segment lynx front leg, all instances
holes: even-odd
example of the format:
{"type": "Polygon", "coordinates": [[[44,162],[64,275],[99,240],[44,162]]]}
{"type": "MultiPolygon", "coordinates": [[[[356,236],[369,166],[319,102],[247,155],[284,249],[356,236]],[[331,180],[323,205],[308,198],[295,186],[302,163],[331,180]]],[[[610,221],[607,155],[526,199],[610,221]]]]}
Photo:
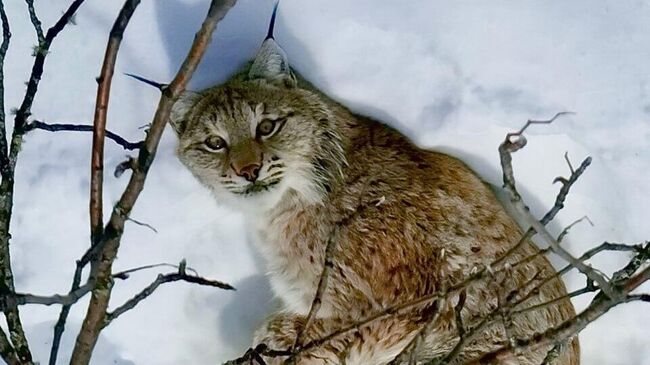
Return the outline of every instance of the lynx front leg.
{"type": "MultiPolygon", "coordinates": [[[[336,336],[322,345],[301,353],[296,359],[295,365],[335,365],[339,364],[352,365],[385,364],[391,361],[409,342],[413,335],[413,330],[409,331],[408,321],[401,319],[388,319],[362,327],[357,331],[347,334],[336,336]]],[[[279,313],[274,316],[256,332],[254,343],[267,345],[271,350],[288,350],[293,346],[299,329],[304,325],[305,317],[279,313]]],[[[304,334],[305,344],[325,337],[350,325],[337,319],[317,319],[304,334]]],[[[287,357],[265,357],[266,364],[273,365],[283,364],[287,357]]]]}
{"type": "MultiPolygon", "coordinates": [[[[304,326],[305,321],[305,317],[284,313],[278,313],[273,316],[261,327],[255,332],[254,341],[254,345],[265,344],[269,349],[276,350],[290,350],[295,342],[298,331],[304,326]]],[[[332,351],[326,350],[323,346],[309,351],[306,351],[297,358],[296,365],[314,365],[335,364],[339,363],[338,359],[332,351]]],[[[318,318],[304,335],[307,342],[319,338],[328,334],[324,327],[325,323],[332,323],[335,321],[326,321],[318,318]]],[[[266,363],[270,365],[279,365],[284,363],[287,358],[286,356],[278,356],[274,357],[264,357],[266,363]]]]}

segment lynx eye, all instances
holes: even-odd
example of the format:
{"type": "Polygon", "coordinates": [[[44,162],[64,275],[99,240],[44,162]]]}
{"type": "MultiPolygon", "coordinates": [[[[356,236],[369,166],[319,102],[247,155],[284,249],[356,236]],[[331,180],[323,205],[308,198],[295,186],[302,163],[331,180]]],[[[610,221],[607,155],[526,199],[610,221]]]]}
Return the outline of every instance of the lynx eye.
{"type": "Polygon", "coordinates": [[[210,150],[213,151],[217,151],[222,149],[226,147],[226,143],[224,139],[218,136],[211,136],[204,141],[204,145],[210,150]]]}
{"type": "Polygon", "coordinates": [[[267,137],[273,134],[277,128],[275,127],[282,121],[280,120],[272,120],[266,119],[264,120],[258,124],[257,128],[256,133],[258,137],[267,137]]]}

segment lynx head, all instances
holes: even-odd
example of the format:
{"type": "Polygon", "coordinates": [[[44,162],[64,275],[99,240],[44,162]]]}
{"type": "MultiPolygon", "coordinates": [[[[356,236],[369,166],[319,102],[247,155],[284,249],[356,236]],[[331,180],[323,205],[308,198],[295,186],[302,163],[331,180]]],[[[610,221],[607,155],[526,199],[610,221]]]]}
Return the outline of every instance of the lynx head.
{"type": "Polygon", "coordinates": [[[321,202],[341,174],[341,167],[345,162],[340,138],[333,114],[327,103],[314,93],[300,87],[289,66],[285,52],[278,46],[273,37],[274,10],[268,35],[248,70],[235,76],[224,84],[198,92],[186,92],[174,105],[169,121],[180,138],[177,152],[180,159],[198,179],[214,193],[218,200],[238,207],[264,211],[276,205],[283,197],[290,195],[309,203],[321,202]]]}

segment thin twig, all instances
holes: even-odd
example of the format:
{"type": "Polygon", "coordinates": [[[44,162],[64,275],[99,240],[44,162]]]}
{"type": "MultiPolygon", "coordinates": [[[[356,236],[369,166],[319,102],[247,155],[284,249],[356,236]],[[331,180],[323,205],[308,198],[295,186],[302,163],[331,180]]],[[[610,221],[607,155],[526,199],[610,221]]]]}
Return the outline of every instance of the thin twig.
{"type": "MultiPolygon", "coordinates": [[[[1,265],[2,287],[4,293],[14,293],[14,288],[9,247],[11,217],[13,210],[14,182],[14,173],[24,133],[25,124],[31,112],[31,108],[42,76],[46,57],[52,42],[65,26],[84,0],[75,0],[68,8],[60,18],[48,31],[43,42],[39,44],[24,98],[14,118],[14,126],[9,149],[5,144],[5,131],[2,127],[2,143],[0,157],[0,172],[2,176],[2,182],[0,186],[0,234],[0,247],[2,259],[1,265]]],[[[24,333],[17,308],[9,308],[5,313],[12,341],[21,362],[28,364],[32,363],[32,358],[26,337],[24,333]]],[[[8,39],[6,35],[10,34],[6,20],[6,16],[3,15],[3,46],[8,39]]]]}
{"type": "Polygon", "coordinates": [[[564,155],[565,161],[566,161],[572,175],[573,173],[574,175],[575,171],[570,160],[568,153],[568,151],[566,151],[564,155]]]}
{"type": "MultiPolygon", "coordinates": [[[[376,208],[380,206],[375,201],[368,203],[360,202],[356,209],[347,215],[335,222],[333,231],[329,235],[325,247],[323,262],[323,266],[319,278],[319,282],[311,304],[310,309],[306,317],[304,325],[297,330],[296,336],[291,351],[294,352],[303,345],[303,337],[312,324],[322,304],[322,299],[328,284],[329,276],[334,264],[334,253],[338,245],[338,236],[340,232],[340,227],[344,227],[348,225],[351,220],[364,212],[369,208],[376,208]]],[[[289,363],[294,360],[291,358],[286,361],[289,363]]]]}
{"type": "MultiPolygon", "coordinates": [[[[126,270],[113,274],[113,278],[115,278],[123,280],[127,279],[130,275],[132,273],[153,268],[164,267],[170,267],[178,270],[181,267],[178,265],[166,263],[162,263],[158,264],[154,264],[142,266],[126,270]]],[[[185,270],[190,271],[196,276],[198,276],[198,272],[191,268],[186,267],[185,270]]]]}
{"type": "MultiPolygon", "coordinates": [[[[565,296],[548,301],[539,305],[521,310],[515,311],[511,314],[522,314],[534,309],[540,309],[552,305],[558,301],[590,292],[598,290],[593,284],[593,281],[588,280],[585,288],[577,290],[565,296]]],[[[509,303],[509,308],[514,308],[520,305],[539,292],[540,288],[553,279],[557,278],[568,271],[572,266],[568,264],[566,269],[542,279],[541,283],[533,287],[525,294],[518,299],[509,303]]],[[[620,277],[622,272],[634,272],[640,267],[641,263],[647,261],[650,256],[650,244],[646,244],[646,246],[637,250],[637,254],[633,260],[624,268],[618,271],[616,275],[620,277]]],[[[499,307],[482,319],[480,323],[472,327],[467,336],[470,337],[477,332],[498,320],[499,307]]],[[[613,250],[621,250],[622,245],[616,245],[613,250]]],[[[579,259],[584,259],[592,256],[587,253],[579,259]]],[[[628,298],[625,302],[637,300],[637,298],[628,298]]],[[[533,283],[538,280],[530,280],[528,284],[533,283]]],[[[595,302],[603,298],[597,296],[595,302]]],[[[446,357],[445,360],[453,360],[452,358],[446,357]]],[[[457,355],[460,349],[455,349],[457,355]]],[[[608,247],[604,243],[601,247],[608,247]]],[[[625,246],[629,248],[639,246],[625,246]]],[[[514,346],[514,343],[507,341],[508,342],[514,346]]],[[[519,290],[524,290],[524,287],[519,290]]],[[[591,251],[596,252],[596,250],[591,251]]]]}
{"type": "MultiPolygon", "coordinates": [[[[543,240],[546,245],[552,247],[553,252],[575,267],[581,272],[597,283],[602,290],[608,295],[615,295],[606,278],[595,270],[584,264],[559,245],[546,229],[545,224],[533,216],[529,209],[523,201],[516,187],[512,166],[512,159],[511,154],[519,150],[527,143],[523,133],[529,125],[533,124],[542,123],[546,124],[551,123],[561,115],[567,113],[558,113],[552,119],[545,121],[533,121],[529,120],[521,130],[517,132],[508,134],[499,148],[503,173],[504,188],[510,193],[512,203],[515,208],[536,233],[543,240]],[[513,136],[519,137],[516,141],[512,141],[513,136]]],[[[563,187],[558,195],[558,198],[562,197],[560,205],[562,205],[566,196],[562,194],[564,188],[574,183],[562,178],[563,187]]],[[[591,159],[587,158],[575,172],[571,174],[571,177],[578,175],[577,172],[582,171],[590,164],[591,159]]]]}
{"type": "Polygon", "coordinates": [[[567,115],[575,114],[574,112],[566,111],[562,111],[564,112],[559,112],[554,115],[551,119],[545,120],[528,120],[525,124],[519,131],[506,134],[506,141],[511,141],[511,137],[521,137],[526,130],[532,125],[541,124],[550,124],[562,116],[567,115]]]}
{"type": "Polygon", "coordinates": [[[137,225],[142,226],[148,228],[155,233],[158,233],[158,230],[151,225],[150,224],[139,221],[130,217],[128,217],[127,220],[137,225]]]}
{"type": "MultiPolygon", "coordinates": [[[[4,7],[4,3],[0,0],[0,18],[2,22],[2,43],[0,46],[0,157],[0,161],[6,160],[8,151],[7,150],[4,97],[4,60],[9,46],[11,35],[9,22],[4,7]]],[[[16,352],[3,329],[0,329],[0,355],[5,362],[12,365],[21,363],[16,352]]],[[[10,264],[6,261],[10,259],[7,257],[3,259],[3,266],[10,264]]],[[[5,175],[4,165],[0,167],[4,179],[5,175]]]]}
{"type": "Polygon", "coordinates": [[[563,241],[565,237],[574,226],[580,223],[585,220],[592,226],[594,226],[593,222],[587,217],[589,216],[584,216],[579,219],[573,222],[569,225],[563,229],[563,230],[558,236],[556,240],[559,244],[563,241]]]}
{"type": "Polygon", "coordinates": [[[303,337],[306,332],[311,326],[315,317],[320,309],[322,302],[322,298],[326,289],[330,272],[333,266],[333,253],[337,245],[338,239],[338,224],[335,229],[330,235],[327,242],[324,256],[325,258],[317,289],[312,302],[304,325],[298,330],[292,350],[294,350],[302,345],[303,337]]]}
{"type": "MultiPolygon", "coordinates": [[[[521,351],[525,350],[530,351],[534,351],[540,348],[556,344],[562,341],[566,341],[585,328],[616,305],[633,301],[641,300],[641,297],[628,294],[650,279],[650,266],[648,268],[626,280],[625,284],[620,286],[615,287],[616,295],[611,296],[607,295],[597,296],[585,310],[573,318],[564,322],[558,326],[524,339],[517,339],[512,343],[504,342],[501,347],[482,355],[478,358],[470,360],[467,364],[483,363],[516,350],[521,351]]],[[[628,269],[626,268],[618,272],[628,269]]]]}
{"type": "MultiPolygon", "coordinates": [[[[5,120],[6,116],[5,114],[4,91],[4,61],[10,42],[11,34],[9,22],[5,11],[3,2],[0,0],[0,18],[2,22],[2,43],[0,46],[0,157],[1,155],[0,161],[4,161],[7,159],[8,151],[5,120]]],[[[4,178],[5,173],[4,170],[5,166],[4,165],[0,166],[0,170],[4,178]]]]}
{"type": "Polygon", "coordinates": [[[459,293],[458,302],[454,308],[455,321],[457,333],[458,333],[458,337],[462,340],[465,334],[466,329],[463,323],[462,316],[462,311],[464,307],[466,299],[466,291],[464,290],[459,293]]]}
{"type": "Polygon", "coordinates": [[[511,315],[517,315],[527,313],[539,309],[547,307],[559,302],[578,296],[588,293],[597,291],[598,289],[591,280],[587,280],[587,284],[585,287],[555,298],[532,306],[512,311],[511,315]]]}
{"type": "MultiPolygon", "coordinates": [[[[93,132],[93,126],[89,125],[65,124],[49,124],[37,120],[33,120],[26,125],[25,132],[37,129],[53,132],[64,131],[87,132],[93,132]]],[[[112,140],[126,150],[134,150],[139,149],[142,145],[144,141],[133,142],[129,142],[122,137],[108,130],[106,132],[106,137],[112,140]]]]}
{"type": "MultiPolygon", "coordinates": [[[[54,328],[54,333],[48,363],[50,365],[55,365],[57,360],[58,353],[63,333],[65,329],[65,326],[72,304],[62,305],[60,313],[54,328]]],[[[87,262],[82,259],[77,261],[74,276],[69,293],[75,292],[80,286],[82,272],[87,262]]],[[[90,279],[87,283],[93,283],[90,279]]]]}
{"type": "Polygon", "coordinates": [[[93,287],[92,283],[90,282],[82,286],[81,286],[74,291],[64,295],[58,294],[48,296],[44,296],[25,293],[18,293],[8,294],[0,297],[0,309],[5,310],[9,308],[15,308],[22,305],[31,304],[43,305],[47,306],[54,305],[70,305],[76,303],[81,298],[91,291],[93,287]]]}
{"type": "Polygon", "coordinates": [[[164,84],[156,82],[152,80],[145,78],[144,77],[129,73],[125,73],[125,75],[135,79],[146,84],[154,87],[161,91],[161,92],[165,90],[168,86],[168,84],[164,84]]]}
{"type": "Polygon", "coordinates": [[[445,299],[443,298],[438,301],[433,314],[426,324],[420,330],[409,343],[388,365],[400,365],[407,361],[409,365],[416,365],[418,360],[419,349],[424,342],[426,335],[430,333],[437,324],[437,321],[442,311],[439,309],[445,307],[445,299]]]}
{"type": "Polygon", "coordinates": [[[35,30],[37,37],[39,47],[45,42],[45,38],[40,20],[39,19],[36,14],[34,6],[34,0],[25,0],[27,4],[30,18],[30,20],[35,30]]]}
{"type": "Polygon", "coordinates": [[[113,311],[106,314],[103,326],[104,327],[108,325],[114,320],[126,312],[134,308],[141,302],[152,294],[161,284],[178,281],[184,281],[204,286],[209,286],[227,290],[234,290],[235,288],[228,284],[219,281],[206,279],[200,276],[188,275],[180,270],[177,272],[164,275],[162,274],[158,275],[156,279],[152,283],[126,302],[113,311]]]}
{"type": "MultiPolygon", "coordinates": [[[[9,22],[4,7],[4,3],[0,0],[0,18],[2,22],[2,43],[0,46],[0,161],[6,161],[8,153],[8,149],[6,135],[4,95],[4,61],[10,42],[11,34],[9,22]]],[[[0,357],[8,364],[13,365],[22,364],[17,353],[3,329],[0,329],[0,357]]],[[[10,258],[3,255],[2,262],[3,266],[10,266],[10,258]]],[[[2,174],[3,180],[6,175],[5,164],[0,167],[2,174]]],[[[6,207],[7,200],[3,199],[3,207],[6,207]]],[[[1,232],[8,235],[8,232],[1,232]]],[[[6,254],[9,254],[7,249],[6,254]]],[[[6,242],[8,246],[8,239],[6,242]]],[[[6,243],[3,241],[3,245],[6,243]]]]}
{"type": "MultiPolygon", "coordinates": [[[[34,63],[24,98],[15,116],[15,124],[14,136],[22,136],[28,118],[31,113],[31,108],[43,73],[44,63],[52,42],[56,37],[65,27],[85,0],[74,0],[68,8],[55,24],[47,31],[43,42],[39,46],[39,50],[36,54],[34,63]]],[[[18,150],[15,150],[13,158],[17,155],[18,150]]],[[[14,166],[16,161],[11,161],[14,166]]],[[[20,148],[19,144],[14,148],[20,148]]]]}

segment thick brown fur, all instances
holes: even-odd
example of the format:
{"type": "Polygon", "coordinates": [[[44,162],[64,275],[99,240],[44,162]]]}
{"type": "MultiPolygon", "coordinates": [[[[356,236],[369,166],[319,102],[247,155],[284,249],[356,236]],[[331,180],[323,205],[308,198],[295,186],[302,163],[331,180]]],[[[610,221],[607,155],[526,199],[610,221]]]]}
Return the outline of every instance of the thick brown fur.
{"type": "MultiPolygon", "coordinates": [[[[291,76],[279,83],[274,80],[249,80],[240,74],[225,84],[188,96],[176,106],[171,121],[179,135],[178,157],[215,195],[218,201],[245,209],[258,239],[258,245],[268,264],[269,281],[284,307],[255,333],[254,344],[263,343],[276,350],[290,349],[308,313],[322,272],[327,241],[335,240],[332,269],[315,322],[306,330],[304,343],[315,340],[399,304],[442,291],[466,278],[477,266],[489,264],[520,240],[522,233],[486,184],[461,161],[445,154],[419,148],[399,132],[379,122],[354,114],[291,76]],[[242,160],[261,165],[259,180],[251,183],[236,175],[232,163],[242,160]],[[283,126],[267,139],[255,134],[255,125],[270,119],[283,126]],[[207,137],[215,135],[227,141],[227,147],[214,152],[205,146],[207,137]]],[[[296,364],[386,364],[399,354],[435,313],[436,321],[420,350],[421,361],[443,357],[458,341],[454,309],[459,299],[458,291],[451,297],[379,320],[299,355],[296,364]]],[[[490,275],[466,288],[462,318],[468,328],[505,303],[514,301],[555,271],[543,255],[517,266],[513,264],[537,252],[535,246],[527,242],[507,260],[513,268],[490,275]]],[[[467,363],[502,344],[509,337],[525,337],[557,325],[576,314],[569,299],[542,308],[496,321],[465,346],[455,363],[467,363]]],[[[563,282],[555,278],[513,310],[527,307],[567,295],[563,282]]],[[[540,365],[549,348],[492,360],[496,364],[540,365]]],[[[575,338],[554,364],[579,365],[579,344],[575,338]]],[[[283,358],[265,358],[267,364],[282,364],[283,358]]]]}

